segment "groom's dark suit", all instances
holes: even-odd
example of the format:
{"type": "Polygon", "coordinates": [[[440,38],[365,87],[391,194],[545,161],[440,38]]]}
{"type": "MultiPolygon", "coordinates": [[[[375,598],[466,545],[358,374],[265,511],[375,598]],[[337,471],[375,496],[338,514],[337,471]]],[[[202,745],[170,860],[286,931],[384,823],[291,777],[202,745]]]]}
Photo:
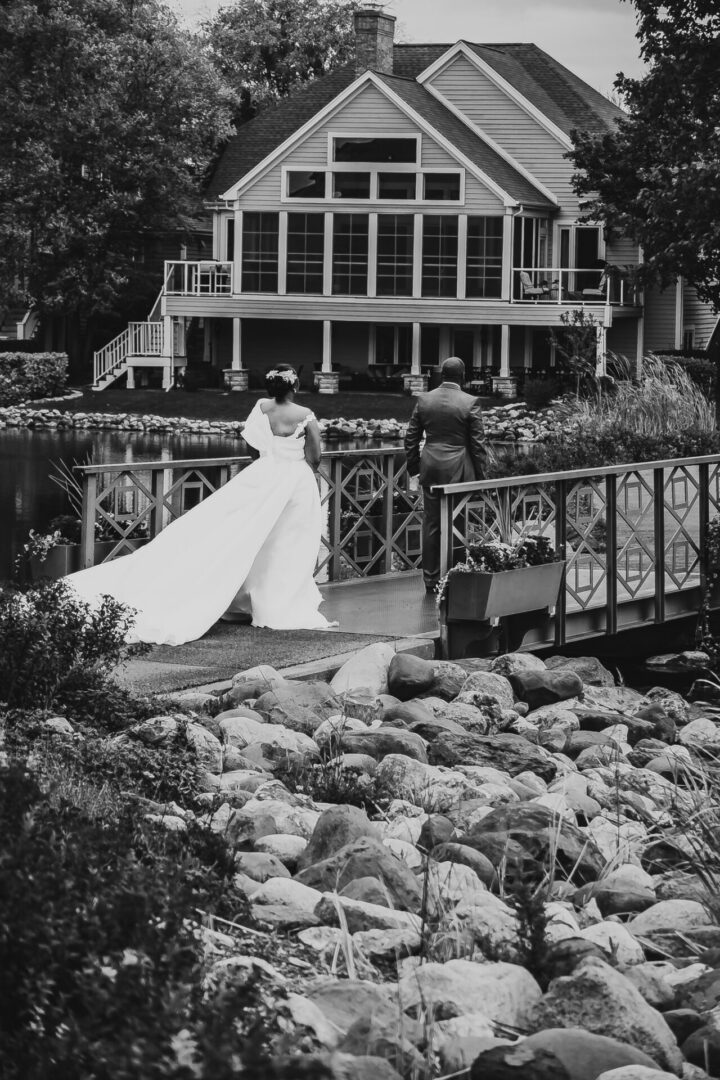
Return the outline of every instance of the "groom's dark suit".
{"type": "Polygon", "coordinates": [[[419,474],[424,504],[422,543],[422,567],[426,587],[437,585],[440,573],[440,498],[431,489],[433,485],[472,481],[484,478],[486,457],[480,400],[463,391],[457,383],[445,380],[435,390],[419,395],[405,438],[408,471],[411,476],[419,474]],[[421,454],[420,443],[424,433],[425,443],[421,454]]]}

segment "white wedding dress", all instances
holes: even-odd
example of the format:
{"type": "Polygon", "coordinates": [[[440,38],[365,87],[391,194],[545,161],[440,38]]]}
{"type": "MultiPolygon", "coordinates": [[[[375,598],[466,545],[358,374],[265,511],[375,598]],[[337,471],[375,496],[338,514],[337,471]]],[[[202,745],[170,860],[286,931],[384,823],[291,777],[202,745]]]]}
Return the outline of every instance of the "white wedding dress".
{"type": "Polygon", "coordinates": [[[304,458],[305,428],[313,413],[298,425],[292,436],[275,436],[261,405],[270,399],[262,399],[254,406],[243,431],[243,437],[261,456],[204,501],[166,527],[150,543],[131,554],[72,574],[65,579],[80,598],[92,603],[107,594],[137,610],[137,616],[128,641],[175,645],[200,638],[224,613],[251,612],[253,626],[277,629],[326,629],[332,626],[317,609],[323,599],[312,577],[320,549],[321,511],[317,480],[304,458]]]}

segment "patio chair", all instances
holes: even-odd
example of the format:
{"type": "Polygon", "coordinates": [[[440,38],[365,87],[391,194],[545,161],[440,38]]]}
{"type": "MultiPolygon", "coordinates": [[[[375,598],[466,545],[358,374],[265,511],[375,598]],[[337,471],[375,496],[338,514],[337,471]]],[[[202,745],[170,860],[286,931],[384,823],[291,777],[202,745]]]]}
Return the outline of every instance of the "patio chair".
{"type": "Polygon", "coordinates": [[[527,271],[520,271],[521,299],[530,299],[536,301],[547,295],[547,287],[534,285],[532,279],[527,271]]]}
{"type": "Polygon", "coordinates": [[[597,288],[584,288],[582,291],[582,297],[586,300],[599,300],[604,301],[606,297],[608,278],[607,271],[602,271],[597,288]]]}

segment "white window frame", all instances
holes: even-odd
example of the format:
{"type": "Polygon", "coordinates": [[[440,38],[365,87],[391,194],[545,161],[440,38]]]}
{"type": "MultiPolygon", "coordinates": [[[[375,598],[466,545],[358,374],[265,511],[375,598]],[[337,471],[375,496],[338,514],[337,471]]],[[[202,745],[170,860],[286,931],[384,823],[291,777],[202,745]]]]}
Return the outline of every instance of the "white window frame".
{"type": "Polygon", "coordinates": [[[392,164],[387,168],[383,167],[382,171],[392,171],[394,167],[401,171],[406,170],[410,165],[419,170],[422,159],[422,137],[421,133],[395,132],[387,132],[367,131],[363,132],[338,130],[332,129],[327,132],[327,163],[330,168],[342,168],[349,167],[350,172],[359,165],[369,165],[377,169],[380,163],[362,162],[337,163],[333,160],[333,145],[335,139],[385,139],[414,140],[416,144],[416,157],[414,163],[409,162],[392,164]]]}
{"type": "Polygon", "coordinates": [[[460,208],[465,206],[467,173],[463,167],[439,167],[425,168],[409,164],[383,166],[367,165],[363,163],[344,163],[328,168],[300,168],[295,165],[282,165],[280,172],[280,202],[289,206],[354,205],[364,208],[376,203],[375,209],[379,212],[388,207],[433,207],[460,208]],[[378,197],[379,173],[412,173],[416,179],[416,197],[412,199],[382,199],[378,197]],[[288,175],[292,172],[325,172],[326,196],[318,198],[295,198],[288,195],[288,175]],[[333,196],[333,175],[337,173],[368,173],[370,178],[369,194],[367,198],[339,199],[333,196]],[[459,198],[455,200],[435,200],[418,197],[424,193],[424,179],[425,175],[459,175],[459,198]]]}

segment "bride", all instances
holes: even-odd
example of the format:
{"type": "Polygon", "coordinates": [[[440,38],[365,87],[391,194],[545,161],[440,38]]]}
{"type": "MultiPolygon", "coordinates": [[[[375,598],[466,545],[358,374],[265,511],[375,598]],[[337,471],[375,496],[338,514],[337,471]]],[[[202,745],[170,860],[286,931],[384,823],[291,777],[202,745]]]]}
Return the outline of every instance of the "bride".
{"type": "Polygon", "coordinates": [[[80,571],[66,578],[80,598],[93,603],[106,594],[137,610],[130,641],[177,645],[199,638],[223,615],[230,620],[241,613],[251,613],[253,626],[275,629],[326,629],[332,626],[318,610],[322,597],[312,577],[320,548],[321,508],[315,473],[320,460],[320,433],[314,413],[293,401],[299,378],[289,365],[281,364],[265,375],[269,397],[258,400],[248,418],[242,435],[256,460],[213,494],[166,527],[149,544],[130,555],[80,571]]]}

